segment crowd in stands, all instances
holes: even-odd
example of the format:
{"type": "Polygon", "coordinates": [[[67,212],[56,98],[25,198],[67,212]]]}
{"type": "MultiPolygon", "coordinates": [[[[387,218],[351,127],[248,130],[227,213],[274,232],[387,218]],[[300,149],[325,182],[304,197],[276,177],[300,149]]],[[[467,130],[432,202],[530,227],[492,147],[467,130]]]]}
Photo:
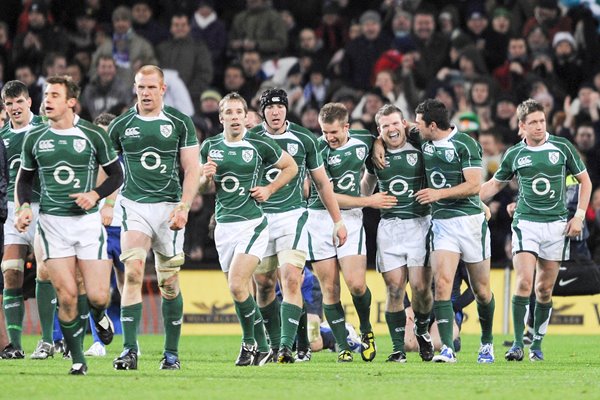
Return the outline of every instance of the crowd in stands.
{"type": "MultiPolygon", "coordinates": [[[[238,91],[256,110],[257,98],[265,88],[278,87],[287,90],[289,101],[288,118],[321,135],[317,119],[319,107],[330,101],[343,102],[350,111],[352,128],[365,128],[375,133],[374,114],[385,102],[397,105],[411,121],[417,104],[426,98],[439,98],[451,111],[453,123],[479,140],[483,149],[485,182],[495,171],[506,148],[520,140],[515,111],[518,103],[530,97],[545,104],[549,133],[569,138],[584,158],[595,190],[587,217],[590,250],[596,263],[600,262],[600,62],[600,5],[591,0],[464,0],[451,2],[435,0],[228,0],[4,0],[0,23],[0,84],[18,78],[28,86],[34,112],[39,112],[46,77],[68,74],[83,88],[77,112],[90,121],[106,110],[118,116],[135,102],[132,87],[134,73],[145,63],[163,67],[168,88],[164,101],[193,117],[199,140],[219,133],[218,102],[227,92],[238,91]]],[[[193,203],[186,235],[186,252],[191,262],[216,263],[216,253],[207,229],[214,206],[214,197],[208,193],[193,203]]],[[[510,187],[499,193],[491,204],[492,264],[506,265],[510,222],[505,206],[514,201],[516,191],[510,187]]],[[[377,213],[365,212],[366,219],[375,231],[377,213]]],[[[370,253],[374,254],[374,240],[372,236],[370,253]]]]}

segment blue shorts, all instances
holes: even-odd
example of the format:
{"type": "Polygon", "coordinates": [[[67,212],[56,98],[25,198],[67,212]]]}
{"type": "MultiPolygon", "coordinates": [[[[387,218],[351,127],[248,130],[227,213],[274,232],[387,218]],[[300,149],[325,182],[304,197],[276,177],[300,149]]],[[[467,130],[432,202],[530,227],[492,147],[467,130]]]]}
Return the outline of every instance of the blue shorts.
{"type": "Polygon", "coordinates": [[[120,261],[121,249],[121,244],[120,240],[121,234],[121,228],[119,227],[108,226],[106,229],[108,237],[107,240],[107,249],[108,257],[112,260],[114,265],[119,271],[123,272],[125,271],[124,264],[120,261]]]}

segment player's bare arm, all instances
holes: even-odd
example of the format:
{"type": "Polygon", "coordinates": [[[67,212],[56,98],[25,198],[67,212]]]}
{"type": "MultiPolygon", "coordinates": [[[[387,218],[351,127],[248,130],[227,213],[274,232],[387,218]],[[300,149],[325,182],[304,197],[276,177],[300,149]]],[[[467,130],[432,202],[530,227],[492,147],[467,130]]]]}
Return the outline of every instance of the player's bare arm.
{"type": "Polygon", "coordinates": [[[327,210],[333,221],[335,226],[334,231],[334,242],[337,242],[337,246],[341,246],[346,242],[347,236],[347,230],[343,223],[339,206],[334,193],[332,184],[328,178],[324,168],[322,167],[310,172],[313,181],[323,204],[327,210]]]}
{"type": "Polygon", "coordinates": [[[426,188],[419,191],[416,195],[417,201],[422,204],[430,204],[448,198],[465,198],[479,193],[481,185],[481,168],[469,168],[463,170],[465,181],[459,185],[447,188],[439,189],[426,188]]]}
{"type": "Polygon", "coordinates": [[[568,221],[565,231],[565,235],[569,237],[575,237],[582,233],[583,225],[585,218],[586,211],[588,207],[592,189],[592,185],[587,171],[585,171],[575,176],[579,183],[580,183],[577,210],[573,218],[568,221]]]}
{"type": "Polygon", "coordinates": [[[194,146],[180,149],[180,161],[184,174],[182,189],[182,195],[180,203],[174,209],[171,214],[169,223],[172,230],[179,230],[184,228],[188,219],[188,215],[191,203],[194,197],[198,193],[200,173],[199,154],[199,146],[194,146]]]}
{"type": "Polygon", "coordinates": [[[290,181],[298,172],[298,168],[296,163],[292,157],[284,151],[279,161],[274,166],[282,171],[275,180],[266,186],[257,186],[251,189],[250,190],[252,197],[259,202],[266,202],[270,196],[290,181]]]}

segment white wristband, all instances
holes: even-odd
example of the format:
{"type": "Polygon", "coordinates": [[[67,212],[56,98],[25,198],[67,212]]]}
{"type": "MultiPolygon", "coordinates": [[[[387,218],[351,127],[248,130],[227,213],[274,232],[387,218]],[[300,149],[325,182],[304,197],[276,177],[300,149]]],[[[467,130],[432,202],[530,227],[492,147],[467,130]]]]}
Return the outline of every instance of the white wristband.
{"type": "Polygon", "coordinates": [[[582,222],[586,219],[585,218],[586,211],[582,209],[578,208],[576,212],[575,213],[574,217],[575,217],[579,218],[582,222]]]}

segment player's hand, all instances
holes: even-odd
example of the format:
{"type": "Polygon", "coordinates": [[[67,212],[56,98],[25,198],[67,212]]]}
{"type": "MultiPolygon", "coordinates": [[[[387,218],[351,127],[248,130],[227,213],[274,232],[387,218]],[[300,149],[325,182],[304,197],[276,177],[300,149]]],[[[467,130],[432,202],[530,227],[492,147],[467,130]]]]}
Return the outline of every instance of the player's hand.
{"type": "Polygon", "coordinates": [[[430,204],[440,200],[441,199],[441,195],[439,190],[429,188],[425,188],[417,192],[416,197],[417,201],[421,204],[430,204]]]}
{"type": "Polygon", "coordinates": [[[377,209],[388,209],[394,207],[397,203],[397,199],[395,196],[389,195],[385,192],[379,192],[367,197],[369,200],[369,207],[377,209]]]}
{"type": "Polygon", "coordinates": [[[33,213],[29,204],[25,204],[24,206],[18,208],[15,217],[15,221],[14,225],[17,230],[22,233],[26,232],[28,227],[33,219],[33,213]]]}
{"type": "Polygon", "coordinates": [[[508,214],[511,218],[513,217],[516,209],[516,202],[512,202],[506,206],[506,210],[508,214]]]}
{"type": "Polygon", "coordinates": [[[268,186],[257,186],[251,189],[250,188],[250,193],[253,198],[260,203],[265,202],[269,199],[273,192],[272,191],[268,186]]]}
{"type": "Polygon", "coordinates": [[[383,169],[386,167],[385,160],[385,150],[382,139],[378,139],[373,142],[372,161],[374,166],[379,169],[383,169]]]}
{"type": "Polygon", "coordinates": [[[336,247],[340,247],[344,245],[347,239],[347,230],[343,222],[343,220],[341,220],[336,223],[334,223],[333,238],[333,242],[336,247]]]}
{"type": "Polygon", "coordinates": [[[110,226],[112,222],[114,214],[114,207],[105,205],[101,208],[100,212],[102,223],[105,226],[110,226]]]}
{"type": "Polygon", "coordinates": [[[565,235],[571,238],[577,237],[581,234],[583,227],[583,222],[580,218],[572,217],[568,222],[565,229],[565,235]]]}
{"type": "Polygon", "coordinates": [[[207,161],[203,166],[203,173],[204,175],[207,179],[211,179],[215,176],[217,168],[217,164],[209,157],[208,157],[207,161]]]}
{"type": "Polygon", "coordinates": [[[85,210],[89,210],[95,206],[100,198],[97,192],[93,191],[82,193],[69,194],[69,197],[75,199],[75,203],[81,208],[85,210]]]}
{"type": "Polygon", "coordinates": [[[175,231],[183,229],[187,223],[189,211],[190,206],[185,203],[181,202],[171,211],[169,219],[169,225],[170,229],[175,231]]]}

